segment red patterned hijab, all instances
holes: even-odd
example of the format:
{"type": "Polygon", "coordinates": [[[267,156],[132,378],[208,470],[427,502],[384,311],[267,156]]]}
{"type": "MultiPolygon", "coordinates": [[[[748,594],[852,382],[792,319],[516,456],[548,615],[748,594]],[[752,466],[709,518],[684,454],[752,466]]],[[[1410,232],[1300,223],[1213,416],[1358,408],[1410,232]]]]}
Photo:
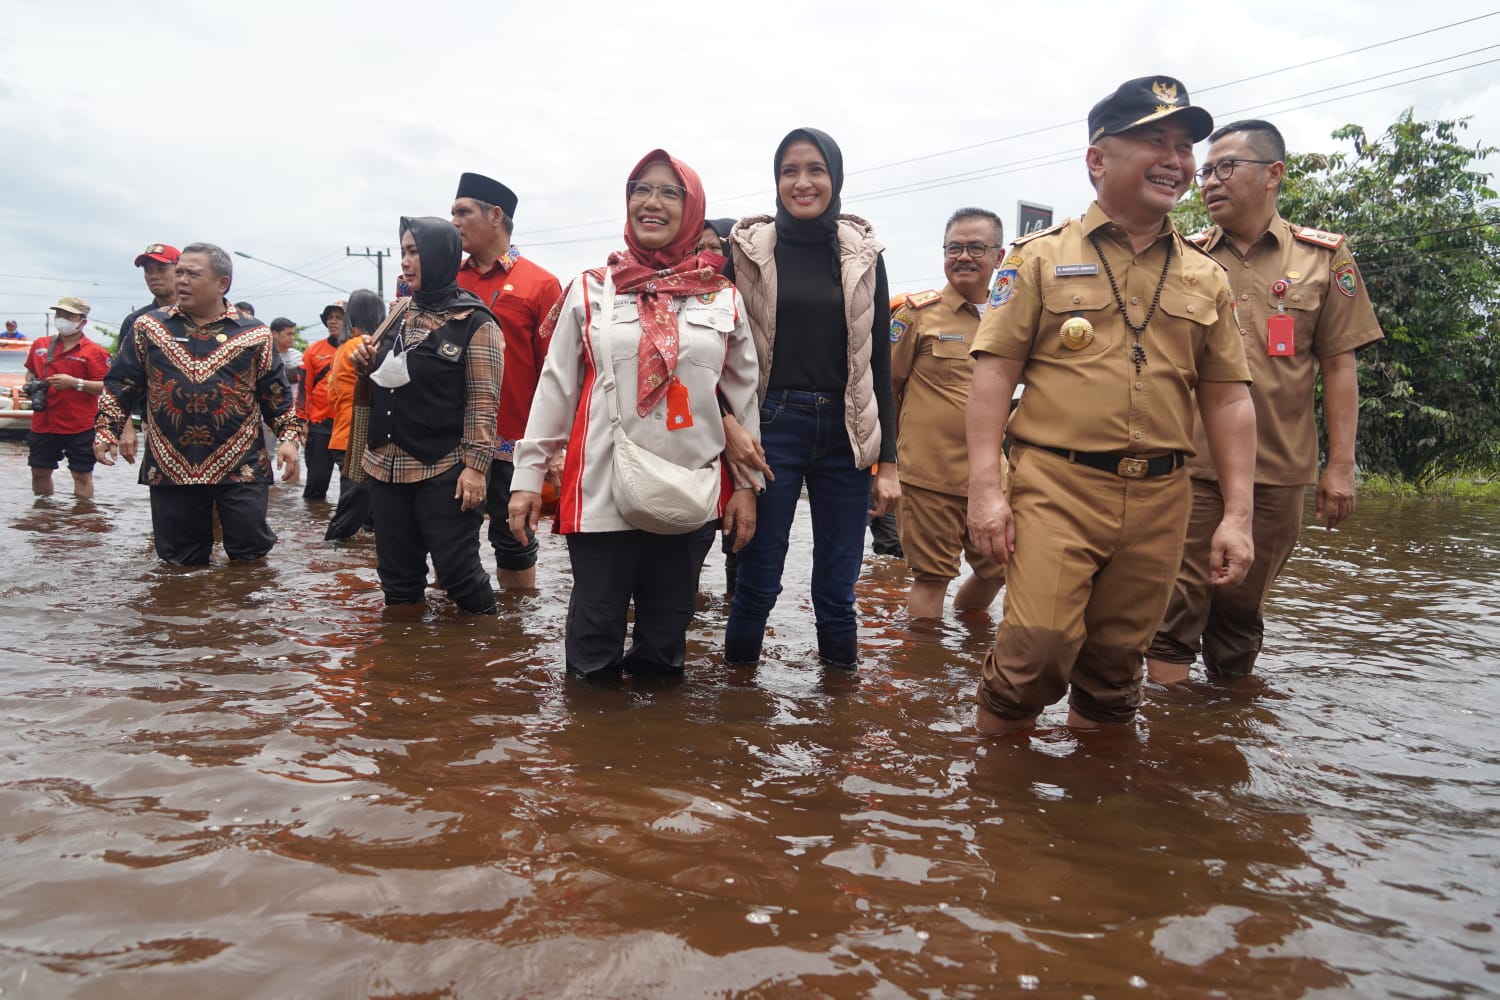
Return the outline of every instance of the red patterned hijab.
{"type": "Polygon", "coordinates": [[[706,199],[699,177],[693,169],[659,148],[643,157],[628,176],[634,181],[654,162],[669,165],[686,191],[681,224],[671,243],[660,249],[647,249],[640,244],[627,217],[624,234],[628,250],[610,255],[608,260],[617,292],[636,294],[642,333],[639,344],[638,379],[638,414],[644,418],[662,401],[674,376],[678,353],[678,328],[676,316],[669,307],[668,299],[710,293],[730,286],[730,281],[718,273],[723,258],[713,253],[698,254],[696,248],[705,224],[706,199]]]}

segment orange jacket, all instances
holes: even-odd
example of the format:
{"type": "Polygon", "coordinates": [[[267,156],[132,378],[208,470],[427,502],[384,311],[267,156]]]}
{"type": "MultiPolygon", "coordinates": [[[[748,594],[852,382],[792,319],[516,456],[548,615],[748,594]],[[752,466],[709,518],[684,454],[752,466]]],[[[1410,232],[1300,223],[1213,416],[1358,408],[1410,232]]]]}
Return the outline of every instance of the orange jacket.
{"type": "Polygon", "coordinates": [[[305,418],[314,425],[332,419],[334,414],[328,400],[328,378],[331,373],[330,368],[337,347],[325,338],[309,345],[303,355],[303,374],[305,390],[305,418]]]}
{"type": "Polygon", "coordinates": [[[354,391],[359,373],[350,356],[362,341],[357,337],[352,337],[337,348],[330,366],[330,373],[325,380],[327,399],[335,422],[329,444],[329,450],[347,450],[351,421],[354,391]]]}

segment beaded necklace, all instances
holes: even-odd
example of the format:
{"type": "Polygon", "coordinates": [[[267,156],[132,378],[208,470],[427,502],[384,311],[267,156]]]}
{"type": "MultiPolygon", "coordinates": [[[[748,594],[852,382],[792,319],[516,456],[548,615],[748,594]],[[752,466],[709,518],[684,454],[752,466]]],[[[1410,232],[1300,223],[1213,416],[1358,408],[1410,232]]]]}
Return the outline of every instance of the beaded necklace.
{"type": "Polygon", "coordinates": [[[1095,235],[1091,233],[1088,238],[1103,264],[1110,287],[1125,323],[1132,332],[1134,340],[1130,355],[1136,374],[1139,375],[1147,360],[1140,338],[1158,306],[1173,255],[1173,244],[1168,240],[1164,264],[1152,302],[1141,323],[1137,325],[1132,322],[1118,288],[1109,263],[1100,246],[1095,235]]]}

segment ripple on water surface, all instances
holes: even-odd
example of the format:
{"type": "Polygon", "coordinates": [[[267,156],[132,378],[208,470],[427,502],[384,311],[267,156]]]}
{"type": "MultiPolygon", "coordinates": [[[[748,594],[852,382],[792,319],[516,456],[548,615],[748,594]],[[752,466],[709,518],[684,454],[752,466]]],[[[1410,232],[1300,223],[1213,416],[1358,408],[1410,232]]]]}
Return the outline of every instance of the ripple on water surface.
{"type": "Polygon", "coordinates": [[[274,488],[271,515],[282,542],[265,565],[175,572],[152,562],[146,496],[127,468],[101,470],[97,505],[30,498],[21,447],[0,442],[1,558],[16,568],[1,585],[8,619],[0,690],[0,985],[10,996],[689,995],[972,996],[1034,991],[1054,995],[1447,995],[1497,992],[1497,756],[1500,536],[1495,505],[1364,500],[1354,525],[1333,534],[1311,527],[1275,594],[1260,677],[1239,686],[1150,689],[1138,723],[1124,732],[1069,733],[1055,708],[1032,735],[982,742],[969,731],[974,683],[995,623],[986,615],[913,630],[902,620],[903,563],[871,557],[860,585],[864,667],[854,676],[818,668],[808,595],[809,529],[800,519],[764,662],[755,672],[716,664],[724,617],[719,554],[711,554],[685,680],[596,687],[565,681],[560,670],[569,570],[559,538],[543,538],[539,594],[503,598],[498,620],[469,622],[438,601],[417,621],[384,619],[368,541],[324,546],[325,505],[304,505],[296,489],[274,488]]]}

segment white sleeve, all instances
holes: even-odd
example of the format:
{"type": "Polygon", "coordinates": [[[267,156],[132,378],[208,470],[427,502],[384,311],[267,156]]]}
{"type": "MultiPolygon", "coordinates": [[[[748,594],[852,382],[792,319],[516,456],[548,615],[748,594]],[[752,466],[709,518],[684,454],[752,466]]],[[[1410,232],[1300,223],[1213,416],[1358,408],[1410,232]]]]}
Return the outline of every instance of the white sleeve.
{"type": "Polygon", "coordinates": [[[587,302],[589,278],[586,274],[570,283],[562,303],[558,322],[551,336],[546,358],[532,403],[524,436],[515,446],[512,491],[541,492],[548,462],[567,443],[582,390],[584,341],[588,313],[587,302]]]}

